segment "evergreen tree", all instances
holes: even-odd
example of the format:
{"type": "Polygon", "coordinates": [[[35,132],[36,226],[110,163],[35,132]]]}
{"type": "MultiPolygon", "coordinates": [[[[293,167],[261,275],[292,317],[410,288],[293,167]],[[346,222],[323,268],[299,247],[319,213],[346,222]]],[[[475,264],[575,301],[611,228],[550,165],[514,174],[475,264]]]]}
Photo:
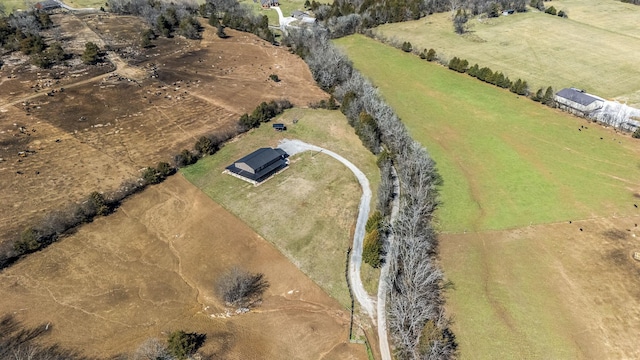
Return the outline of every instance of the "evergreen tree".
{"type": "Polygon", "coordinates": [[[543,97],[542,98],[542,103],[548,106],[553,106],[554,104],[554,94],[553,90],[551,86],[549,86],[546,90],[546,91],[543,97]]]}
{"type": "Polygon", "coordinates": [[[82,55],[82,59],[85,64],[94,64],[98,61],[100,50],[98,46],[92,42],[87,42],[85,45],[85,50],[82,55]]]}
{"type": "Polygon", "coordinates": [[[436,53],[434,49],[430,48],[427,53],[426,60],[431,62],[432,61],[436,60],[436,53]]]}

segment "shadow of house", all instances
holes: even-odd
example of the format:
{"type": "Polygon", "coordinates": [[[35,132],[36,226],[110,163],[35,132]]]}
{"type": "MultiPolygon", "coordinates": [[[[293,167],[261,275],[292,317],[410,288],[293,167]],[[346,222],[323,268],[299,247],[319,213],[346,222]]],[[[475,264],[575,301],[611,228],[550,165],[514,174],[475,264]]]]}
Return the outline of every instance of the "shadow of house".
{"type": "Polygon", "coordinates": [[[255,185],[262,183],[273,175],[285,169],[289,165],[288,155],[284,150],[277,148],[261,148],[236,161],[232,164],[226,167],[224,172],[255,185]]]}
{"type": "Polygon", "coordinates": [[[565,88],[556,93],[554,98],[559,108],[576,115],[583,116],[585,117],[604,106],[605,100],[599,97],[587,93],[582,90],[574,88],[565,88]]]}

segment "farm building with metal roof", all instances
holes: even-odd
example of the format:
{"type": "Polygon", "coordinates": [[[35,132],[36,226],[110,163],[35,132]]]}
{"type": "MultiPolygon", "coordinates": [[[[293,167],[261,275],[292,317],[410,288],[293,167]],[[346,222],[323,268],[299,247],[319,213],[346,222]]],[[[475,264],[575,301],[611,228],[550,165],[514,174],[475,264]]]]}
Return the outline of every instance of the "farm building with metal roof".
{"type": "Polygon", "coordinates": [[[605,100],[597,96],[589,94],[580,89],[572,88],[565,88],[556,93],[554,99],[558,105],[559,108],[578,115],[585,116],[589,115],[590,113],[603,107],[605,100]]]}
{"type": "Polygon", "coordinates": [[[256,185],[264,181],[270,177],[288,166],[288,155],[284,150],[277,148],[261,148],[253,152],[236,161],[232,164],[226,167],[225,172],[256,185]]]}

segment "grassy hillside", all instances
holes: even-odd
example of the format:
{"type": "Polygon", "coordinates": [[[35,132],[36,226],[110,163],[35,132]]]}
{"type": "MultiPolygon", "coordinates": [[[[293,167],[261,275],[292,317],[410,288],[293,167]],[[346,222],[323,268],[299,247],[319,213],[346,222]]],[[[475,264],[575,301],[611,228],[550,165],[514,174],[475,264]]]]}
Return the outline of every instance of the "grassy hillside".
{"type": "MultiPolygon", "coordinates": [[[[352,241],[352,229],[355,225],[361,190],[354,175],[342,164],[325,155],[307,152],[291,157],[291,167],[257,187],[229,175],[222,174],[224,168],[239,158],[261,147],[269,146],[276,147],[281,138],[300,139],[332,150],[350,160],[366,174],[371,182],[374,193],[379,182],[379,173],[375,163],[376,158],[362,146],[360,141],[341,113],[333,111],[293,109],[286,112],[276,121],[286,123],[289,129],[282,133],[275,132],[268,123],[228,144],[215,155],[204,159],[182,171],[186,178],[200,188],[213,199],[245,222],[263,237],[272,243],[303,271],[332,296],[347,307],[350,302],[344,274],[347,249],[352,241]],[[298,119],[297,124],[293,124],[293,119],[298,119]]],[[[365,277],[373,284],[378,278],[369,272],[365,277]]]]}
{"type": "Polygon", "coordinates": [[[416,49],[433,48],[446,59],[456,56],[467,59],[471,65],[475,63],[503,72],[514,80],[519,77],[528,81],[534,90],[551,85],[556,89],[573,86],[585,89],[606,98],[615,98],[640,106],[640,68],[637,64],[640,45],[640,7],[618,1],[569,0],[563,1],[545,2],[545,6],[566,10],[569,15],[568,20],[535,11],[511,16],[480,20],[474,19],[469,21],[470,32],[462,37],[454,33],[449,14],[436,14],[417,21],[383,25],[374,31],[389,37],[394,37],[402,41],[410,41],[416,49]]]}
{"type": "Polygon", "coordinates": [[[414,138],[426,145],[436,161],[444,182],[441,193],[442,205],[438,214],[441,229],[448,232],[458,232],[487,229],[500,229],[604,215],[630,213],[633,209],[634,193],[640,192],[640,143],[559,111],[550,109],[462,74],[458,74],[362,36],[353,36],[338,40],[337,44],[345,49],[357,68],[373,81],[406,124],[414,138]]]}

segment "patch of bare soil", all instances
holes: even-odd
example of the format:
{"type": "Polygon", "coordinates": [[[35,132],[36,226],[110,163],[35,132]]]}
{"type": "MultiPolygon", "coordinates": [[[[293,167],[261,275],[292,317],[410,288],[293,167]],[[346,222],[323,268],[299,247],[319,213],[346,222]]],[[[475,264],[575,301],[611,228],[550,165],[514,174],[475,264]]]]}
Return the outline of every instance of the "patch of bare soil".
{"type": "Polygon", "coordinates": [[[171,161],[172,156],[183,149],[191,149],[200,136],[235,128],[237,120],[243,112],[251,112],[260,102],[283,98],[303,106],[327,97],[315,84],[307,67],[301,59],[252,35],[230,31],[231,38],[218,39],[214,29],[206,25],[203,40],[187,40],[182,38],[158,39],[152,49],[141,49],[137,43],[146,25],[138,18],[105,14],[74,15],[58,14],[53,17],[56,26],[48,32],[48,41],[61,40],[64,50],[74,54],[74,60],[48,70],[37,69],[29,65],[23,56],[17,54],[15,63],[7,62],[0,71],[0,186],[4,206],[0,207],[0,244],[38,217],[56,208],[79,200],[93,191],[114,190],[122,180],[137,176],[142,168],[163,161],[171,161]],[[108,60],[97,66],[77,65],[76,61],[86,41],[93,41],[114,50],[108,53],[108,60]],[[267,79],[270,73],[276,73],[282,80],[279,84],[267,79]]]}
{"type": "MultiPolygon", "coordinates": [[[[568,343],[572,343],[581,358],[640,358],[640,350],[637,345],[637,336],[640,332],[640,262],[633,260],[634,252],[640,251],[640,216],[605,218],[535,226],[520,229],[472,234],[441,235],[441,255],[445,271],[458,272],[458,282],[453,293],[459,291],[476,300],[479,309],[486,300],[498,320],[511,330],[514,337],[531,347],[531,353],[536,353],[540,344],[532,344],[529,336],[542,326],[557,332],[556,338],[566,338],[568,343]],[[473,272],[485,283],[483,293],[470,292],[469,281],[473,272]]],[[[460,332],[464,332],[466,321],[473,321],[474,314],[458,313],[452,308],[460,332]]],[[[476,341],[498,341],[494,339],[482,339],[483,334],[476,334],[476,341]]]]}
{"type": "Polygon", "coordinates": [[[0,313],[13,313],[28,326],[51,322],[51,331],[46,340],[93,355],[104,357],[131,352],[148,337],[164,338],[169,331],[180,329],[204,333],[208,336],[203,351],[223,359],[367,359],[364,346],[348,344],[349,313],[325,293],[267,242],[179,175],[175,175],[162,184],[154,186],[128,200],[115,214],[82,227],[77,233],[21,261],[0,273],[0,313]],[[258,308],[245,314],[228,316],[224,307],[214,293],[214,284],[219,275],[236,264],[250,271],[264,273],[271,285],[258,308]]]}

